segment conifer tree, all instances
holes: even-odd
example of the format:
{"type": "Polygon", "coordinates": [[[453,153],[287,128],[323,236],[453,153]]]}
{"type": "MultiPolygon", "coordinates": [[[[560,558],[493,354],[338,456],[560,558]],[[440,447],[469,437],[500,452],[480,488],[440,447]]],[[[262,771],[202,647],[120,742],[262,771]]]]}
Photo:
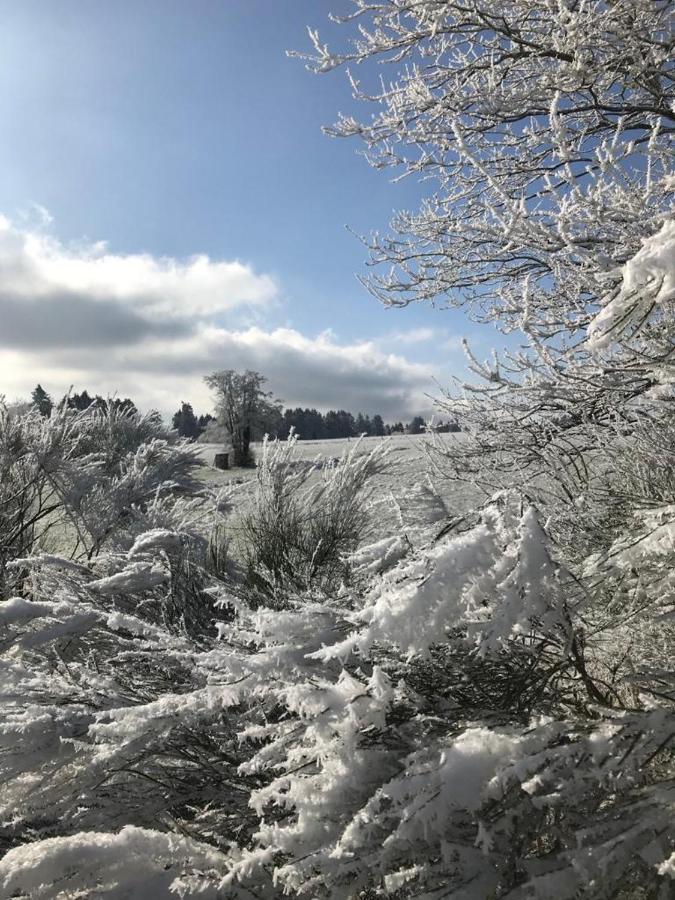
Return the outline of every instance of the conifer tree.
{"type": "Polygon", "coordinates": [[[53,407],[53,402],[49,394],[38,384],[31,394],[31,399],[34,406],[42,416],[47,417],[50,415],[53,407]]]}
{"type": "Polygon", "coordinates": [[[199,423],[195,415],[191,404],[183,402],[179,410],[172,416],[172,424],[180,436],[193,439],[197,438],[201,430],[199,423]]]}

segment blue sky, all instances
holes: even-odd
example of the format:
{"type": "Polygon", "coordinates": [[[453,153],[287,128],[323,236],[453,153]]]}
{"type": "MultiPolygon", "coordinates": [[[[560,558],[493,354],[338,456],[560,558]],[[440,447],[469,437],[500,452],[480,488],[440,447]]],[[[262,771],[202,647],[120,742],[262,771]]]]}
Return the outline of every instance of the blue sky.
{"type": "Polygon", "coordinates": [[[0,249],[0,273],[10,285],[0,311],[8,326],[0,337],[1,389],[13,400],[39,379],[55,393],[69,386],[132,394],[166,412],[182,398],[209,405],[199,376],[215,368],[251,366],[269,374],[271,387],[288,402],[384,411],[389,417],[409,415],[424,403],[434,376],[443,381],[464,368],[458,337],[473,337],[483,351],[496,337],[470,325],[462,313],[417,306],[385,311],[355,280],[364,269],[366,250],[343,226],[362,232],[385,227],[394,208],[417,206],[420,187],[410,182],[398,185],[368,167],[357,143],[326,138],[320,128],[354,105],[344,73],[314,76],[284,51],[309,48],[305,25],[317,26],[330,35],[326,12],[347,3],[281,0],[0,0],[0,213],[5,217],[0,249]],[[173,296],[169,306],[158,299],[163,292],[173,296]]]}

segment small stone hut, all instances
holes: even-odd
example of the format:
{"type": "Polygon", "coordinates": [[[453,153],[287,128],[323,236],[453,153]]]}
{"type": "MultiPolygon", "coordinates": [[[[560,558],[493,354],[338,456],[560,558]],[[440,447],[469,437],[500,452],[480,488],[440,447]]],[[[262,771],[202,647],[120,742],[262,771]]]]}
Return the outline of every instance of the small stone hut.
{"type": "Polygon", "coordinates": [[[225,470],[230,468],[232,460],[233,452],[232,446],[227,443],[216,449],[213,459],[213,465],[216,469],[225,470]]]}

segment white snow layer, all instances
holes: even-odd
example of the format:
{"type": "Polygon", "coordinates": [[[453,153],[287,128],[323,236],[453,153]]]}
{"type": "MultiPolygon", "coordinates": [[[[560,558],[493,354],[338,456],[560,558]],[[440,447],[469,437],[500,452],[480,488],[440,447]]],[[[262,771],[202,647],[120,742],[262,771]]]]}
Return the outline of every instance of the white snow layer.
{"type": "Polygon", "coordinates": [[[618,294],[609,301],[591,322],[588,331],[589,345],[596,350],[604,347],[617,338],[619,332],[631,325],[637,324],[649,314],[653,305],[664,305],[675,300],[675,221],[667,221],[657,233],[643,240],[643,246],[622,268],[623,281],[618,294]]]}
{"type": "Polygon", "coordinates": [[[210,869],[223,866],[223,856],[216,851],[185,838],[128,825],[118,833],[81,832],[70,836],[52,838],[22,845],[11,850],[0,860],[0,893],[3,897],[30,896],[33,900],[61,898],[83,898],[103,895],[121,898],[139,897],[138,885],[144,884],[144,897],[161,898],[174,896],[172,889],[184,868],[210,869]]]}

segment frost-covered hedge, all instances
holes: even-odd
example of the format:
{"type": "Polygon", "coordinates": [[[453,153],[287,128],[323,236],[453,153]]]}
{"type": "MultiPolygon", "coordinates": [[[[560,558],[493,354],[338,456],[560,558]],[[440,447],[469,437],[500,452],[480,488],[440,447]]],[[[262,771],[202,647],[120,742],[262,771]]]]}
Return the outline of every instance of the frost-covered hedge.
{"type": "MultiPolygon", "coordinates": [[[[675,724],[667,649],[671,642],[673,504],[652,508],[601,553],[571,564],[550,540],[536,510],[514,493],[500,495],[454,529],[431,524],[392,550],[392,538],[380,539],[350,555],[350,583],[337,592],[280,580],[270,598],[244,580],[222,580],[209,573],[203,519],[188,515],[194,501],[179,497],[173,501],[173,523],[142,529],[130,545],[116,546],[80,561],[40,553],[8,564],[25,572],[19,592],[0,603],[1,660],[0,791],[0,897],[148,896],[270,897],[453,896],[470,898],[517,897],[638,896],[637,888],[655,892],[668,875],[674,795],[669,743],[675,724]]],[[[292,445],[269,456],[265,477],[299,491],[292,445]]],[[[367,457],[351,454],[337,464],[351,504],[362,492],[367,457]]],[[[309,481],[306,496],[322,496],[309,481]]]]}

